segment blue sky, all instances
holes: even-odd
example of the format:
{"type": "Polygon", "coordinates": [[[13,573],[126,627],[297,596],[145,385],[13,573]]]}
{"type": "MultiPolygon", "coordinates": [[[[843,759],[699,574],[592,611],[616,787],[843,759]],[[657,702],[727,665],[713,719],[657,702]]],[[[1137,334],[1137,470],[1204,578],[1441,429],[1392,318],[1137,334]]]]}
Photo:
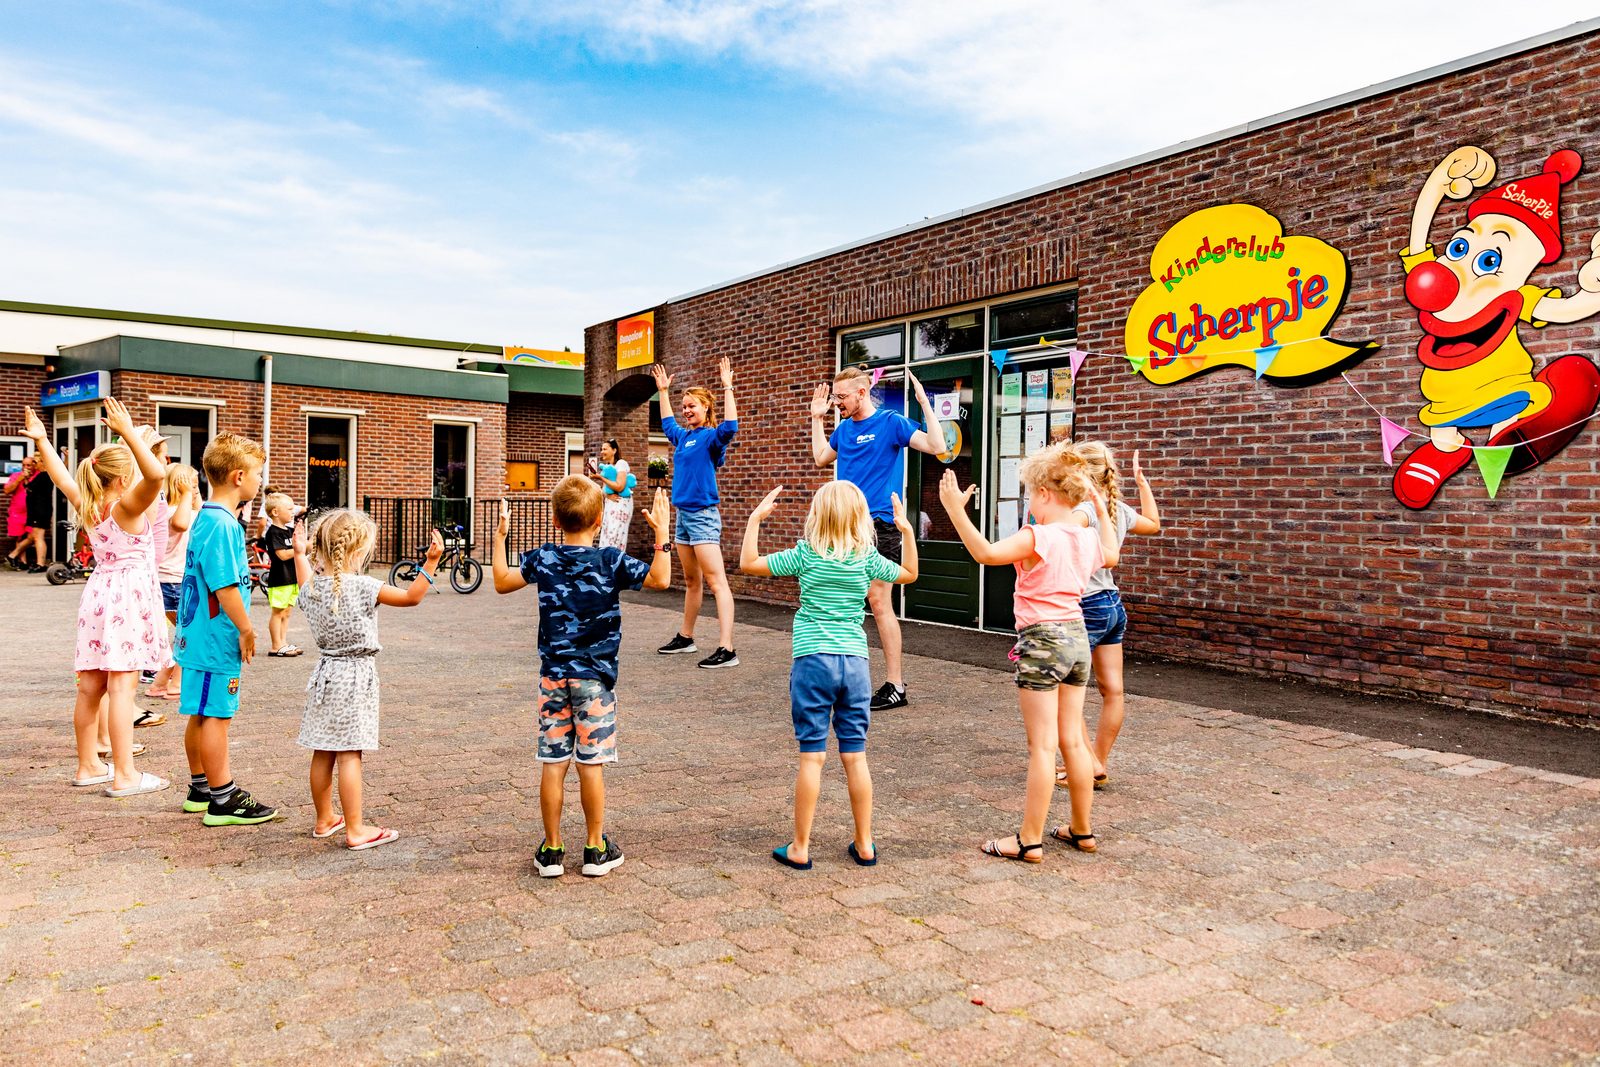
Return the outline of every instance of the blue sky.
{"type": "Polygon", "coordinates": [[[1435,5],[1353,0],[1314,17],[1282,3],[1157,0],[1123,6],[1056,0],[605,0],[569,5],[516,0],[345,0],[325,3],[147,0],[8,2],[0,56],[0,298],[209,316],[542,347],[582,346],[582,327],[739,274],[1600,14],[1600,5],[1524,9],[1513,26],[1502,3],[1459,0],[1443,18],[1435,5]]]}

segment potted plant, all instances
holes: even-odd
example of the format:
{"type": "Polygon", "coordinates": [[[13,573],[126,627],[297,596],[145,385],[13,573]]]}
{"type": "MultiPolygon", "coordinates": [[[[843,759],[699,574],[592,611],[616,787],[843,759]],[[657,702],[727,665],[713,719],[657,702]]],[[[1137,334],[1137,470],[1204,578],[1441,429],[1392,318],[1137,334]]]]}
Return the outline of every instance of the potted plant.
{"type": "Polygon", "coordinates": [[[651,455],[647,463],[647,473],[649,482],[654,485],[666,479],[669,464],[667,458],[661,455],[651,455]]]}

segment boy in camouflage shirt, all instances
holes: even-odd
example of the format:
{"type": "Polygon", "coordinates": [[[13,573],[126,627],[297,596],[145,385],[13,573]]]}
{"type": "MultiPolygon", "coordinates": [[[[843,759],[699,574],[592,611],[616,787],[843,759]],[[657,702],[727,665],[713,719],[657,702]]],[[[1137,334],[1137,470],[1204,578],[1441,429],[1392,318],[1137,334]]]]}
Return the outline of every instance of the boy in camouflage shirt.
{"type": "Polygon", "coordinates": [[[670,544],[666,544],[671,514],[665,493],[658,490],[646,518],[657,540],[651,565],[631,557],[619,549],[594,547],[602,522],[603,494],[591,480],[570,475],[557,485],[551,499],[555,523],[562,532],[562,543],[548,543],[523,554],[519,572],[507,567],[508,504],[503,503],[492,549],[495,591],[508,594],[530,585],[538,589],[540,659],[538,761],[543,764],[539,798],[546,837],[534,857],[541,877],[564,874],[564,849],[559,828],[568,765],[577,762],[587,834],[582,873],[600,877],[624,862],[621,850],[604,832],[604,764],[616,761],[616,683],[621,634],[620,589],[666,589],[670,583],[670,544]]]}

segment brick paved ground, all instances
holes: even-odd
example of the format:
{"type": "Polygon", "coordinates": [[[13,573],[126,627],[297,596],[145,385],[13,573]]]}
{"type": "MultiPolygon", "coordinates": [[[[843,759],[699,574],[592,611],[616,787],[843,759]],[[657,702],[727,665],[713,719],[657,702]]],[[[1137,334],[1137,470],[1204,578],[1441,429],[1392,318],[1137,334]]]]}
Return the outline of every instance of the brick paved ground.
{"type": "MultiPolygon", "coordinates": [[[[621,698],[623,762],[610,777],[613,828],[630,857],[610,878],[540,881],[529,866],[538,831],[529,717],[533,596],[434,596],[421,610],[383,612],[384,749],[369,760],[369,808],[404,838],[361,855],[311,839],[304,756],[292,743],[310,660],[260,660],[248,673],[234,750],[240,782],[289,810],[287,821],[243,830],[207,830],[178,812],[179,792],[115,802],[69,789],[70,634],[78,591],[0,575],[3,802],[0,806],[0,1058],[9,1062],[296,1062],[335,1051],[349,1062],[953,1062],[1481,1064],[1589,1062],[1600,1056],[1600,923],[1596,917],[1600,782],[1475,759],[1171,702],[1133,698],[1112,788],[1097,801],[1098,857],[1051,846],[1041,868],[984,859],[974,845],[1015,825],[1021,803],[1021,730],[1007,676],[977,667],[912,660],[918,703],[877,723],[871,744],[884,863],[869,871],[846,861],[848,814],[836,763],[830,765],[810,874],[780,870],[766,852],[787,839],[792,760],[786,701],[787,634],[750,627],[739,634],[742,668],[713,674],[649,653],[673,628],[672,598],[627,607],[621,698]]],[[[152,748],[144,768],[182,774],[178,728],[139,731],[152,748]]],[[[573,792],[567,834],[581,835],[573,792]]]]}

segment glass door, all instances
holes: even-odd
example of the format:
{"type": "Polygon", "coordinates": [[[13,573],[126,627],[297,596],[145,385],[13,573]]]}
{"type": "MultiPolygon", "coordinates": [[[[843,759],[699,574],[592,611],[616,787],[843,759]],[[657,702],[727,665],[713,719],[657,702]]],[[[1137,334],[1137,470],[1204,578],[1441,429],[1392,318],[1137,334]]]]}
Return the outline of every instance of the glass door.
{"type": "MultiPolygon", "coordinates": [[[[953,416],[940,422],[948,450],[938,456],[907,450],[908,518],[918,532],[920,564],[919,581],[905,588],[905,616],[911,619],[972,627],[979,624],[980,568],[961,543],[939,500],[939,483],[946,470],[953,470],[963,487],[981,479],[984,468],[981,436],[984,425],[982,372],[987,360],[957,360],[914,368],[936,410],[948,411],[953,416]]],[[[981,510],[970,515],[981,530],[985,524],[981,510]]],[[[982,494],[974,496],[974,506],[981,509],[982,494]]]]}
{"type": "Polygon", "coordinates": [[[313,416],[307,419],[307,492],[305,504],[310,511],[351,506],[353,501],[350,485],[352,418],[343,416],[313,416]]]}

